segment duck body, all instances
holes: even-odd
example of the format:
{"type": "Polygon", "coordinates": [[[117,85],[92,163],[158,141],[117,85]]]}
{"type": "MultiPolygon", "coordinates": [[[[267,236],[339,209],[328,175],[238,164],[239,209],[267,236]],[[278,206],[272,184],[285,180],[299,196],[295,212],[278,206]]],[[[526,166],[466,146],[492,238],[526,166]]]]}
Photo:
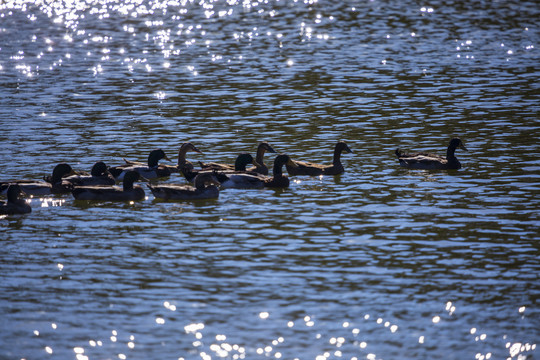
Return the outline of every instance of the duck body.
{"type": "Polygon", "coordinates": [[[134,162],[126,160],[126,164],[110,168],[109,170],[116,180],[123,181],[127,172],[134,171],[138,173],[146,179],[152,179],[170,176],[172,167],[168,167],[159,163],[159,160],[165,159],[170,161],[161,149],[157,149],[150,152],[148,159],[147,166],[139,162],[134,162]]]}
{"type": "Polygon", "coordinates": [[[301,161],[294,161],[298,164],[298,169],[294,170],[288,169],[288,173],[291,175],[306,175],[310,176],[329,175],[336,175],[340,174],[345,171],[343,167],[340,163],[338,166],[328,165],[324,165],[316,163],[307,162],[301,161]]]}
{"type": "Polygon", "coordinates": [[[446,157],[435,154],[418,152],[420,153],[404,153],[397,149],[395,153],[401,166],[407,168],[412,169],[435,170],[461,169],[461,164],[455,156],[455,150],[458,148],[465,150],[467,150],[459,138],[453,138],[450,142],[447,151],[446,157]]]}
{"type": "Polygon", "coordinates": [[[108,169],[105,163],[100,161],[95,163],[92,168],[90,174],[80,175],[72,175],[63,179],[70,183],[74,186],[83,186],[106,185],[114,185],[116,182],[114,178],[108,169]]]}
{"type": "MultiPolygon", "coordinates": [[[[210,165],[205,169],[201,170],[192,170],[184,169],[182,172],[185,178],[190,182],[194,180],[197,175],[206,173],[219,174],[233,174],[240,173],[244,174],[248,173],[254,175],[258,175],[255,173],[251,173],[246,170],[247,164],[257,164],[251,155],[247,153],[243,153],[238,155],[233,170],[227,167],[223,167],[219,166],[214,167],[210,165]]],[[[213,163],[206,163],[207,165],[213,163]]],[[[220,178],[224,179],[223,177],[220,178]]]]}
{"type": "Polygon", "coordinates": [[[19,198],[23,191],[18,184],[9,184],[7,191],[7,202],[0,201],[0,215],[4,215],[25,214],[31,213],[32,210],[29,204],[23,199],[19,198]]]}
{"type": "Polygon", "coordinates": [[[264,180],[264,187],[271,188],[288,188],[290,184],[290,182],[289,178],[285,175],[283,175],[276,177],[277,176],[267,177],[264,180]]]}
{"type": "MultiPolygon", "coordinates": [[[[264,175],[268,175],[268,167],[265,165],[263,160],[265,152],[275,153],[275,151],[265,140],[258,145],[255,161],[256,162],[252,162],[253,166],[246,170],[248,171],[264,175]]],[[[232,164],[209,162],[207,163],[199,162],[202,170],[234,171],[238,171],[237,168],[237,164],[232,164]]]]}
{"type": "Polygon", "coordinates": [[[34,180],[14,180],[0,183],[0,193],[5,194],[11,184],[17,184],[24,193],[35,196],[42,196],[54,194],[67,194],[72,190],[73,186],[70,182],[66,181],[66,176],[74,175],[75,173],[69,164],[62,163],[55,166],[53,170],[52,176],[45,176],[44,181],[34,180]]]}
{"type": "MultiPolygon", "coordinates": [[[[119,172],[117,172],[115,177],[116,181],[125,181],[125,175],[130,171],[134,171],[138,173],[143,177],[147,179],[154,179],[159,178],[166,177],[171,175],[171,171],[164,166],[160,165],[155,167],[139,166],[130,166],[123,169],[119,172]]],[[[110,172],[114,175],[116,173],[110,172]]]]}
{"type": "Polygon", "coordinates": [[[128,171],[124,177],[123,183],[123,187],[102,185],[88,186],[76,186],[72,191],[74,198],[78,200],[90,200],[113,201],[126,201],[143,200],[145,197],[145,193],[141,186],[134,185],[134,182],[139,180],[140,176],[138,172],[134,171],[128,171]]]}
{"type": "Polygon", "coordinates": [[[156,199],[167,200],[192,200],[213,199],[217,199],[219,196],[219,188],[215,185],[220,185],[220,183],[212,173],[206,173],[197,175],[194,181],[196,186],[186,185],[169,184],[163,185],[155,185],[147,184],[156,199]]]}
{"type": "Polygon", "coordinates": [[[282,169],[285,164],[292,168],[296,166],[295,162],[292,161],[288,155],[281,154],[276,157],[274,161],[273,176],[266,176],[258,174],[238,173],[217,173],[216,176],[222,187],[227,188],[258,189],[267,187],[274,188],[285,188],[289,186],[290,182],[289,178],[283,174],[282,169]]]}
{"type": "Polygon", "coordinates": [[[256,175],[244,173],[230,173],[222,172],[216,174],[216,177],[220,183],[222,188],[231,189],[260,189],[264,188],[264,178],[259,175],[256,175]]]}
{"type": "Polygon", "coordinates": [[[63,181],[53,184],[45,181],[25,180],[16,180],[8,182],[0,184],[1,193],[6,195],[9,186],[15,184],[19,186],[26,194],[34,196],[44,196],[48,195],[69,193],[71,184],[63,181]]]}
{"type": "Polygon", "coordinates": [[[300,161],[293,161],[298,167],[293,167],[287,164],[287,170],[290,175],[307,175],[311,176],[326,175],[338,175],[344,172],[344,168],[341,162],[341,156],[342,152],[353,153],[344,141],[339,141],[336,145],[334,150],[333,161],[332,165],[327,165],[310,162],[300,161]]]}
{"type": "Polygon", "coordinates": [[[203,162],[199,161],[199,164],[203,172],[204,171],[211,171],[215,170],[220,171],[233,171],[235,170],[235,166],[234,164],[230,164],[211,162],[203,162]]]}
{"type": "Polygon", "coordinates": [[[126,190],[116,186],[96,185],[94,186],[89,186],[75,187],[72,192],[75,199],[80,200],[89,200],[112,201],[130,201],[143,200],[145,196],[144,190],[139,186],[135,186],[131,189],[126,190]]]}

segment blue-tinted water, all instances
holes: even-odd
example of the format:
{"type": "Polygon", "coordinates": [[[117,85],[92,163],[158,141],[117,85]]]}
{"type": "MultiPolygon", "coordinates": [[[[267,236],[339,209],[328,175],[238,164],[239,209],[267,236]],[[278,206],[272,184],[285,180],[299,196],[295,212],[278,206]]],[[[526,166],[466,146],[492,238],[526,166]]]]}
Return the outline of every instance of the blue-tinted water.
{"type": "MultiPolygon", "coordinates": [[[[64,161],[79,170],[88,170],[98,159],[117,166],[123,158],[144,160],[151,149],[162,148],[173,161],[182,142],[192,141],[204,154],[187,153],[190,160],[231,162],[239,152],[254,152],[260,140],[296,159],[330,163],[334,143],[344,139],[353,152],[342,157],[346,172],[339,177],[293,177],[288,190],[222,190],[219,200],[190,203],[159,202],[147,191],[147,200],[133,203],[75,202],[70,195],[31,200],[32,214],[0,218],[0,358],[13,359],[262,359],[535,359],[540,332],[539,287],[540,169],[538,140],[540,100],[539,7],[534,1],[416,3],[412,2],[232,1],[37,2],[10,1],[0,4],[0,179],[39,179],[64,161]],[[464,168],[458,171],[411,171],[400,168],[393,152],[397,148],[444,153],[450,137],[459,135],[469,150],[456,152],[464,168]]],[[[185,183],[178,174],[160,182],[185,183]]]]}

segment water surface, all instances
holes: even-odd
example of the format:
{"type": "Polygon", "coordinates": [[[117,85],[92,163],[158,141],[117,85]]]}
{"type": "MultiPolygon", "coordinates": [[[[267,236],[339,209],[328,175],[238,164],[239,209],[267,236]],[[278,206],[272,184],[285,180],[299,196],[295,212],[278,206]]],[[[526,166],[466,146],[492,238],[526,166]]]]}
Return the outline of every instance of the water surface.
{"type": "MultiPolygon", "coordinates": [[[[37,2],[9,1],[0,5],[0,177],[39,179],[61,161],[86,171],[99,159],[116,166],[123,158],[144,160],[152,149],[161,148],[173,159],[183,141],[192,141],[204,154],[189,153],[190,161],[232,161],[239,152],[254,152],[259,141],[267,140],[275,149],[296,159],[330,163],[334,143],[344,139],[354,153],[342,156],[346,172],[338,177],[293,177],[288,190],[222,190],[219,200],[190,203],[158,202],[151,196],[137,203],[75,202],[71,195],[31,200],[32,214],[0,218],[2,253],[0,260],[0,358],[13,359],[218,359],[513,359],[536,358],[540,332],[539,287],[540,169],[538,140],[540,100],[538,5],[534,1],[417,3],[413,2],[233,1],[109,1],[37,2]],[[412,171],[400,168],[393,153],[396,148],[444,153],[450,137],[459,135],[469,150],[456,153],[464,167],[457,171],[412,171]]],[[[161,182],[185,183],[178,174],[161,182]]]]}

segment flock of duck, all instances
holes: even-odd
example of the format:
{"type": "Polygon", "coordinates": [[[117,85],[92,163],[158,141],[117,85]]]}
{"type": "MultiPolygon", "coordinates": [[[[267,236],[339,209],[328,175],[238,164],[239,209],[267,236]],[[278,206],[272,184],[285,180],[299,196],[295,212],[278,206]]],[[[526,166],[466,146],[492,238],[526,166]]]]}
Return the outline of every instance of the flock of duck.
{"type": "MultiPolygon", "coordinates": [[[[234,164],[207,162],[199,162],[198,169],[186,159],[187,152],[191,151],[202,154],[191,142],[183,143],[179,150],[177,165],[165,165],[158,162],[162,159],[169,160],[161,149],[154,150],[149,154],[147,163],[124,160],[125,164],[119,166],[109,167],[102,161],[95,163],[90,173],[76,172],[68,164],[62,163],[54,168],[51,176],[45,176],[42,181],[28,180],[19,180],[0,182],[0,194],[7,194],[7,201],[0,201],[0,214],[23,214],[31,212],[31,206],[20,196],[24,194],[35,196],[41,196],[55,194],[72,194],[76,200],[124,201],[141,200],[145,198],[145,190],[134,182],[167,177],[174,173],[181,173],[191,184],[165,184],[155,185],[148,183],[148,187],[156,199],[167,200],[189,200],[218,198],[220,189],[235,188],[249,189],[272,188],[285,188],[289,186],[289,177],[283,173],[283,165],[290,176],[305,175],[311,176],[326,175],[338,175],[344,172],[340,154],[352,152],[345,142],[340,141],[335,145],[332,165],[326,165],[310,162],[292,160],[288,155],[280,154],[275,157],[273,165],[273,175],[269,176],[269,170],[263,160],[265,153],[277,153],[267,142],[260,142],[255,159],[248,153],[239,154],[234,164]],[[115,186],[119,181],[123,182],[123,187],[115,186]]],[[[405,153],[397,149],[395,153],[401,166],[412,169],[458,169],[462,166],[455,156],[456,148],[467,150],[459,138],[452,138],[445,156],[427,153],[405,153]]]]}

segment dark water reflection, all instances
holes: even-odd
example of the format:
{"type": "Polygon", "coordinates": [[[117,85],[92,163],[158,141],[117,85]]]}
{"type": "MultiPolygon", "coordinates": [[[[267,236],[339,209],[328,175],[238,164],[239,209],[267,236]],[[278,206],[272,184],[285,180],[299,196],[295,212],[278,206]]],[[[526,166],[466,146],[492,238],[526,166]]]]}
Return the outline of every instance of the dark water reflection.
{"type": "MultiPolygon", "coordinates": [[[[190,161],[230,161],[241,151],[253,152],[261,139],[297,159],[330,162],[334,142],[345,139],[354,153],[342,156],[347,172],[339,177],[294,177],[289,190],[222,191],[219,200],[190,203],[159,202],[151,196],[135,204],[77,203],[69,196],[32,200],[32,215],[0,218],[2,252],[0,264],[0,358],[158,358],[394,359],[535,358],[540,325],[538,304],[540,176],[538,132],[539,96],[538,7],[535,2],[452,2],[424,4],[401,2],[331,3],[310,1],[246,2],[92,2],[38,4],[0,3],[0,165],[0,178],[40,178],[61,161],[86,171],[99,159],[116,166],[124,158],[145,160],[150,150],[161,147],[173,160],[181,143],[191,139],[205,154],[189,154],[190,161]],[[399,169],[393,153],[396,147],[444,153],[449,137],[460,135],[469,151],[458,151],[463,170],[427,172],[399,169]]],[[[177,174],[165,181],[184,182],[177,174]]]]}

